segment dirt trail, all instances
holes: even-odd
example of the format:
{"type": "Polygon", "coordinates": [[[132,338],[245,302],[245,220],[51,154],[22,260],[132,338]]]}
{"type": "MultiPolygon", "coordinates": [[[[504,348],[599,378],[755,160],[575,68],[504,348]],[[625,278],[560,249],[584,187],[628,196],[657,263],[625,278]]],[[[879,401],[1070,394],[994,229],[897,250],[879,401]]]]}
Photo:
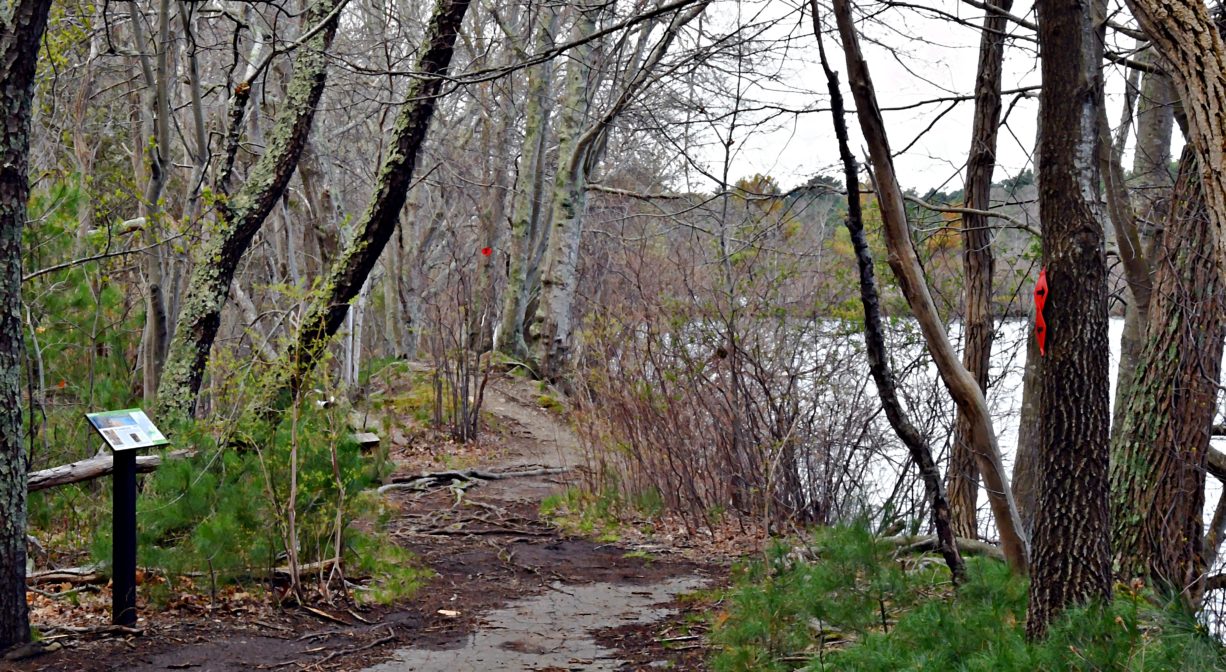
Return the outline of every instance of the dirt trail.
{"type": "MultiPolygon", "coordinates": [[[[675,597],[707,585],[711,578],[705,570],[687,562],[649,558],[609,544],[562,538],[536,516],[542,498],[566,485],[560,478],[547,476],[497,481],[466,492],[463,503],[440,520],[438,508],[428,514],[435,523],[471,525],[462,511],[476,507],[517,528],[504,544],[495,526],[472,527],[473,534],[490,533],[484,541],[469,540],[466,548],[434,543],[409,547],[422,554],[441,575],[432,588],[452,593],[441,613],[466,623],[446,638],[432,638],[395,652],[394,659],[367,669],[371,672],[525,670],[608,670],[657,668],[700,669],[701,657],[672,653],[655,641],[658,622],[676,614],[675,597]],[[618,652],[614,642],[635,650],[618,652]]],[[[583,460],[578,441],[570,428],[535,402],[539,397],[534,384],[516,379],[502,379],[488,389],[485,409],[511,426],[506,451],[484,469],[507,470],[536,465],[580,468],[583,460]]],[[[408,519],[419,514],[415,504],[406,506],[408,519]]]]}

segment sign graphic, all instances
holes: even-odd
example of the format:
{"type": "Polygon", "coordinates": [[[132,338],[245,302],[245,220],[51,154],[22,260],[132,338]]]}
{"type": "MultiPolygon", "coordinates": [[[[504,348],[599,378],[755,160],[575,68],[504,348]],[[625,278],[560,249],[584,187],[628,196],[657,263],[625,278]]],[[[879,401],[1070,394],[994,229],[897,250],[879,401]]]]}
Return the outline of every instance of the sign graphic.
{"type": "Polygon", "coordinates": [[[164,445],[170,443],[140,408],[85,414],[91,424],[102,436],[113,451],[120,451],[164,445]]]}

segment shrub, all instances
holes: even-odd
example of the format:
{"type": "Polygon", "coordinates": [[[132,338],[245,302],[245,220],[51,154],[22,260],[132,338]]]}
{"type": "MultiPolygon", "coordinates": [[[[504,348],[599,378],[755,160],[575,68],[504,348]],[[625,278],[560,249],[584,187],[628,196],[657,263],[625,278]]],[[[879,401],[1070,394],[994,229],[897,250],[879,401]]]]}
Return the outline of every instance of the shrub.
{"type": "Polygon", "coordinates": [[[1162,603],[1146,591],[1119,587],[1114,603],[1067,610],[1044,641],[1032,645],[1024,637],[1028,582],[1013,575],[1003,563],[985,558],[968,558],[968,582],[955,593],[949,584],[947,569],[928,558],[894,557],[892,546],[855,527],[819,531],[813,547],[817,560],[797,563],[790,548],[778,542],[762,559],[744,567],[726,613],[716,616],[715,642],[723,649],[712,661],[714,669],[727,672],[758,670],[965,670],[969,671],[1098,670],[1226,670],[1223,648],[1192,615],[1162,603]]]}

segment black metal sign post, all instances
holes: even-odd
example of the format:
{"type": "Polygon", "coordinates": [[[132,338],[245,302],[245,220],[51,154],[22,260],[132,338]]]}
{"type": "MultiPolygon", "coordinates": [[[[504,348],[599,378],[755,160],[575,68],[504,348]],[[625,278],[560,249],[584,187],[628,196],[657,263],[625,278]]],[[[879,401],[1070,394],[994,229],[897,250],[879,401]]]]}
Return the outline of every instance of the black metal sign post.
{"type": "Polygon", "coordinates": [[[137,485],[136,474],[136,450],[123,450],[114,453],[113,496],[113,606],[113,621],[114,625],[133,626],[137,623],[136,596],[137,521],[136,512],[137,485]]]}
{"type": "Polygon", "coordinates": [[[113,479],[112,578],[113,584],[112,617],[114,625],[134,626],[137,622],[136,587],[137,540],[137,497],[136,458],[138,449],[168,444],[167,440],[140,408],[87,414],[87,418],[113,451],[113,479]]]}

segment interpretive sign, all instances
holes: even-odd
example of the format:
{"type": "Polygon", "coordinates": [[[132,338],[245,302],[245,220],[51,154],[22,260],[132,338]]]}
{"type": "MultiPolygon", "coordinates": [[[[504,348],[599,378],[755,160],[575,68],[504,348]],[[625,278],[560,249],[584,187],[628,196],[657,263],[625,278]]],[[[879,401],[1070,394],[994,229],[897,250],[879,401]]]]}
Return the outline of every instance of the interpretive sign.
{"type": "Polygon", "coordinates": [[[113,451],[129,450],[164,445],[170,443],[142,410],[138,408],[85,414],[91,424],[102,436],[113,451]]]}
{"type": "Polygon", "coordinates": [[[170,443],[140,408],[85,414],[88,420],[114,452],[113,473],[113,497],[112,572],[113,576],[112,623],[124,626],[134,626],[137,622],[136,596],[137,524],[137,507],[136,450],[143,448],[165,445],[170,443]]]}

